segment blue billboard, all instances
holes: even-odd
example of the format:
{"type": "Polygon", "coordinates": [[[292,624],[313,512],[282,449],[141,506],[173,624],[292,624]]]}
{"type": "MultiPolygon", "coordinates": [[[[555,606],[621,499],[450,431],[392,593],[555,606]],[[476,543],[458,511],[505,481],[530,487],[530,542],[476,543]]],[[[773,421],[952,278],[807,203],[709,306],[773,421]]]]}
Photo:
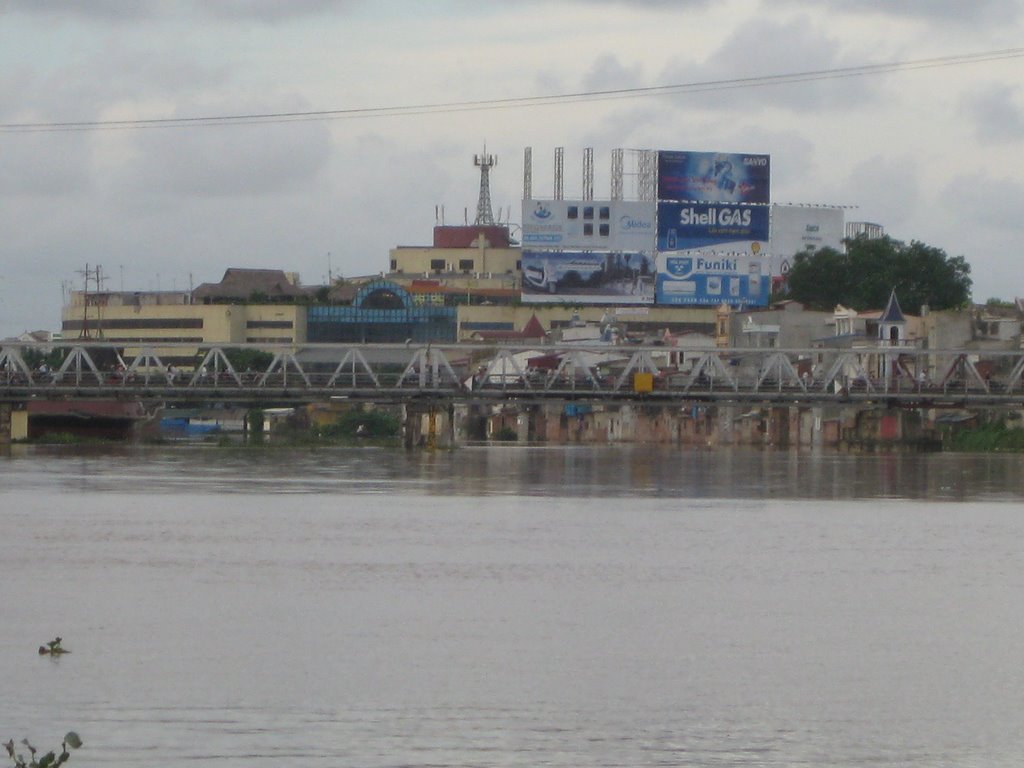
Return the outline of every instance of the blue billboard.
{"type": "Polygon", "coordinates": [[[658,254],[658,265],[656,279],[656,304],[664,305],[717,306],[724,303],[736,306],[762,306],[768,303],[770,291],[770,279],[763,258],[736,253],[700,250],[658,254]]]}
{"type": "Polygon", "coordinates": [[[765,204],[770,203],[770,156],[763,154],[744,154],[697,152],[658,151],[658,200],[665,200],[765,204]]]}
{"type": "Polygon", "coordinates": [[[766,206],[745,206],[711,203],[687,203],[659,202],[657,220],[657,251],[675,251],[741,241],[768,241],[770,228],[770,208],[766,206]]]}

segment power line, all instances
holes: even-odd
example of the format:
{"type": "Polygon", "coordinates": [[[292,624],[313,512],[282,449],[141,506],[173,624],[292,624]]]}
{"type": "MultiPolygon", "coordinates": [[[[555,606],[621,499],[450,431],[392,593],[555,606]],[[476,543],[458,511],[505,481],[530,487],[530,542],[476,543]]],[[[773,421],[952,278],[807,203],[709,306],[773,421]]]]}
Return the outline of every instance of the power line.
{"type": "Polygon", "coordinates": [[[430,103],[410,105],[306,111],[124,120],[8,123],[0,123],[0,133],[116,130],[131,130],[149,128],[182,128],[327,120],[383,118],[546,106],[681,94],[701,93],[773,86],[965,65],[1024,57],[1024,47],[878,64],[814,70],[791,73],[644,87],[586,91],[553,95],[430,103]]]}

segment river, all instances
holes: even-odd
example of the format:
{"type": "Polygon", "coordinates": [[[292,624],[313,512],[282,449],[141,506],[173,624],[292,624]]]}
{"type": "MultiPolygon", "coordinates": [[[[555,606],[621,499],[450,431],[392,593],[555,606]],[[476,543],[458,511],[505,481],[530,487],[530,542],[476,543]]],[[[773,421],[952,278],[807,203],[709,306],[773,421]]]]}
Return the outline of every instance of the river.
{"type": "Polygon", "coordinates": [[[621,766],[1019,766],[1024,755],[1024,456],[885,455],[631,447],[524,447],[503,445],[434,452],[366,448],[264,449],[184,447],[16,447],[0,458],[0,726],[0,740],[27,738],[49,750],[72,728],[85,741],[70,766],[621,766]],[[37,646],[60,635],[70,655],[39,657],[37,646]]]}

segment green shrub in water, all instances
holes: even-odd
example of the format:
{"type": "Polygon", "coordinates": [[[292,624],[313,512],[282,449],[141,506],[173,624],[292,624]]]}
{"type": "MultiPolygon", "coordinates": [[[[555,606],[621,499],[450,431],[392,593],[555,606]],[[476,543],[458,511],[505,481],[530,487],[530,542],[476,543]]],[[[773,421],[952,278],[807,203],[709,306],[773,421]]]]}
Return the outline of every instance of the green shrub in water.
{"type": "Polygon", "coordinates": [[[29,756],[27,760],[22,753],[18,752],[12,738],[4,745],[16,768],[52,768],[64,764],[70,757],[69,749],[76,749],[82,746],[81,738],[72,730],[66,734],[62,743],[60,754],[51,751],[37,758],[37,749],[25,738],[20,743],[28,750],[29,756]]]}

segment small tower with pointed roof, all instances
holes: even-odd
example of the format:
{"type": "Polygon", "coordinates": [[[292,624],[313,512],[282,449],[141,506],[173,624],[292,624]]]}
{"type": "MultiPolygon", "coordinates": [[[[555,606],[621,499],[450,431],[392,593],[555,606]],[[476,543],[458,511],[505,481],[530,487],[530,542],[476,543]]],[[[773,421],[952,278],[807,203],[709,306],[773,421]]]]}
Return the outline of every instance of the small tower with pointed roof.
{"type": "Polygon", "coordinates": [[[906,343],[907,321],[901,309],[893,288],[886,306],[878,320],[878,336],[881,346],[902,346],[906,343]]]}
{"type": "MultiPolygon", "coordinates": [[[[907,321],[901,310],[894,288],[887,303],[878,320],[878,339],[880,347],[898,347],[906,345],[907,329],[907,321]]],[[[881,375],[886,380],[896,374],[896,368],[894,360],[888,356],[883,356],[881,360],[881,375]]]]}

